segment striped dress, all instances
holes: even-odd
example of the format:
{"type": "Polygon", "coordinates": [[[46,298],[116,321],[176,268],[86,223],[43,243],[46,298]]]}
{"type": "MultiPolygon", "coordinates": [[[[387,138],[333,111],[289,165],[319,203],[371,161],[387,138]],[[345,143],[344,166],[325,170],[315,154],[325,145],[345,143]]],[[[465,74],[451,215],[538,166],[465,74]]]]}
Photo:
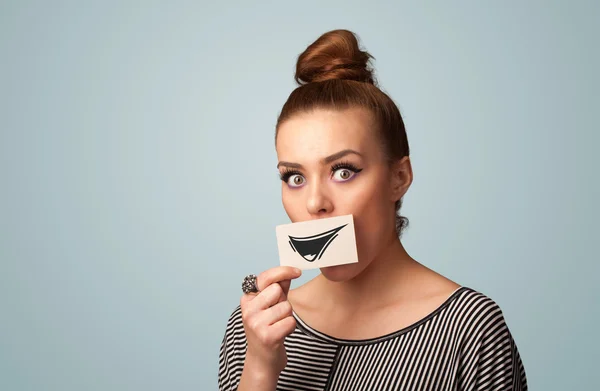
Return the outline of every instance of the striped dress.
{"type": "MultiPolygon", "coordinates": [[[[467,287],[460,287],[441,305],[432,313],[410,326],[378,338],[359,340],[345,340],[332,337],[313,329],[294,313],[298,326],[284,341],[289,362],[278,379],[277,390],[314,391],[437,390],[527,390],[526,374],[517,347],[498,304],[484,294],[467,287]]],[[[235,391],[240,381],[247,346],[242,322],[240,305],[230,315],[220,349],[218,381],[220,391],[235,391]]]]}

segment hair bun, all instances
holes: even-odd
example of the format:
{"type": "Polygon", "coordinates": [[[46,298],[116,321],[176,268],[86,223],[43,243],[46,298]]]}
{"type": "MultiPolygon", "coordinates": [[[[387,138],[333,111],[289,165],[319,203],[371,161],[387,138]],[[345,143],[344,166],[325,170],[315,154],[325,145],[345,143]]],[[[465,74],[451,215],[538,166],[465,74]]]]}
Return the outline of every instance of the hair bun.
{"type": "Polygon", "coordinates": [[[296,69],[295,79],[298,84],[303,84],[334,79],[352,80],[375,84],[372,70],[369,66],[369,60],[373,58],[370,54],[365,51],[360,50],[357,37],[353,32],[346,30],[332,30],[322,35],[303,52],[298,58],[296,69]]]}

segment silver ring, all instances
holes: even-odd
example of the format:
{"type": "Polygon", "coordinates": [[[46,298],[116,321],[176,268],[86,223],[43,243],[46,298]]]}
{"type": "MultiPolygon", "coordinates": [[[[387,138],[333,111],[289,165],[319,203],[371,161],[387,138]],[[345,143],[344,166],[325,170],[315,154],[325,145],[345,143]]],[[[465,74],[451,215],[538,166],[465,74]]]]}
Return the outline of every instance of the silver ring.
{"type": "Polygon", "coordinates": [[[257,276],[253,274],[251,274],[243,278],[244,279],[242,285],[242,290],[245,294],[258,292],[257,280],[257,276]]]}

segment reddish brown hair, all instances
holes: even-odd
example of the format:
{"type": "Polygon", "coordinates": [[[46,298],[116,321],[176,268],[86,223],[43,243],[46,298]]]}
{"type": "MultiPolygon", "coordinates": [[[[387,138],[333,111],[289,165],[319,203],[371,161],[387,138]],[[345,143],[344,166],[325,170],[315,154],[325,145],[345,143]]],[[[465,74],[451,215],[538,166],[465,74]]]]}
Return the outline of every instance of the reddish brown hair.
{"type": "MultiPolygon", "coordinates": [[[[307,112],[317,109],[326,109],[341,110],[353,107],[360,107],[369,109],[373,116],[381,142],[383,151],[389,163],[409,155],[409,147],[404,124],[399,109],[389,96],[378,88],[369,63],[374,57],[359,48],[358,40],[355,34],[347,30],[333,30],[322,35],[299,56],[296,67],[295,79],[299,86],[290,95],[284,105],[277,121],[275,139],[276,140],[280,125],[295,114],[307,112]]],[[[402,204],[402,199],[396,202],[396,229],[399,236],[407,226],[408,219],[397,214],[402,204]]]]}

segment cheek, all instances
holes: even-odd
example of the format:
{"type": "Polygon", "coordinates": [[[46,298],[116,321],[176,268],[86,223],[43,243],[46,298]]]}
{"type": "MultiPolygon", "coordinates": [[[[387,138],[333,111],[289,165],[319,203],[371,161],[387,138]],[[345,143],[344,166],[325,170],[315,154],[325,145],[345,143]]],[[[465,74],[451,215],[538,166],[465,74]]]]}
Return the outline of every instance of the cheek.
{"type": "Polygon", "coordinates": [[[382,229],[381,218],[375,214],[366,213],[355,217],[355,226],[356,240],[359,259],[362,262],[368,262],[374,255],[380,241],[384,236],[382,229]]]}
{"type": "Polygon", "coordinates": [[[379,178],[371,178],[360,183],[360,185],[344,191],[338,198],[343,205],[338,205],[345,211],[347,211],[355,216],[355,223],[360,230],[372,230],[381,224],[381,219],[385,214],[389,207],[386,202],[386,196],[387,192],[385,186],[379,178]]]}
{"type": "Polygon", "coordinates": [[[292,222],[300,220],[301,209],[301,205],[300,198],[295,190],[286,188],[285,183],[282,187],[281,197],[282,195],[282,203],[286,213],[292,222]]]}
{"type": "Polygon", "coordinates": [[[359,259],[363,262],[368,262],[374,255],[381,242],[385,238],[388,228],[387,223],[390,219],[390,204],[386,200],[386,192],[381,183],[374,183],[372,188],[363,188],[351,204],[349,209],[354,216],[354,220],[359,259]]]}

